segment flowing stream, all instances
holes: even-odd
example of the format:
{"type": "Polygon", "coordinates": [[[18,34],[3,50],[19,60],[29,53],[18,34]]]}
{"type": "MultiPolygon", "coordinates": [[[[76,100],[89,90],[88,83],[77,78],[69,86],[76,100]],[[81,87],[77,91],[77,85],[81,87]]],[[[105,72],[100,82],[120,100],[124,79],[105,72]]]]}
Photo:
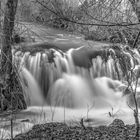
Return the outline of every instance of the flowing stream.
{"type": "MultiPolygon", "coordinates": [[[[14,57],[14,61],[18,67],[23,85],[25,94],[26,101],[28,105],[28,109],[16,115],[16,119],[14,129],[14,135],[21,132],[18,130],[26,131],[31,128],[34,124],[39,123],[43,123],[51,121],[64,121],[70,124],[80,120],[82,118],[84,118],[86,124],[96,126],[103,124],[108,124],[115,118],[120,118],[126,123],[130,124],[134,122],[133,115],[133,111],[127,106],[128,97],[123,95],[123,90],[126,86],[124,83],[123,75],[118,65],[121,79],[119,80],[114,64],[115,62],[111,56],[105,64],[100,56],[91,59],[91,56],[95,50],[94,47],[84,45],[76,48],[72,46],[66,50],[53,48],[47,49],[33,53],[29,51],[21,52],[23,51],[13,51],[14,57]],[[20,122],[23,120],[29,120],[26,122],[20,122]]],[[[4,121],[0,134],[5,133],[9,133],[9,124],[7,120],[6,124],[4,121]]],[[[62,39],[56,38],[57,42],[61,40],[60,46],[64,47],[67,42],[63,44],[66,39],[62,39]]],[[[137,58],[139,61],[140,55],[136,50],[137,58]]],[[[38,44],[38,48],[40,47],[38,44]]]]}

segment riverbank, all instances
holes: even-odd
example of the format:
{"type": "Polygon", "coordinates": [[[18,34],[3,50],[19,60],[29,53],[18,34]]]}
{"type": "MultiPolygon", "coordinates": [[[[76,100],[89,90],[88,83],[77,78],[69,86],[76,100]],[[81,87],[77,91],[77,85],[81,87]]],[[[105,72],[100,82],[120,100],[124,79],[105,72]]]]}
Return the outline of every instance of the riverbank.
{"type": "Polygon", "coordinates": [[[107,126],[91,127],[85,127],[82,122],[81,125],[82,126],[69,126],[63,123],[59,123],[55,122],[53,123],[49,123],[38,125],[34,125],[31,130],[26,133],[20,134],[15,137],[14,140],[73,140],[71,139],[76,140],[135,140],[134,135],[135,137],[135,125],[125,125],[123,121],[118,119],[115,119],[111,124],[107,126]]]}

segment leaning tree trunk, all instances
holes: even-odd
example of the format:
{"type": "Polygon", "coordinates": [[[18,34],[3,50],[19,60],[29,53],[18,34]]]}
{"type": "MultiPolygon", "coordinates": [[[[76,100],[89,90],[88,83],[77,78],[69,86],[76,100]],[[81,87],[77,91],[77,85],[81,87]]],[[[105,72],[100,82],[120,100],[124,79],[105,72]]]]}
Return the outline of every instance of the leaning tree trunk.
{"type": "MultiPolygon", "coordinates": [[[[136,90],[133,94],[132,92],[135,102],[135,107],[134,112],[135,124],[136,130],[135,139],[138,140],[140,139],[140,133],[139,135],[140,128],[139,117],[138,102],[136,98],[136,90]]],[[[136,15],[139,22],[140,22],[140,0],[129,0],[129,1],[131,4],[133,11],[136,15]]],[[[134,48],[135,47],[140,35],[140,30],[134,42],[133,47],[134,48]]],[[[138,78],[137,76],[136,78],[138,78]]],[[[136,85],[137,87],[137,84],[136,85]]]]}
{"type": "MultiPolygon", "coordinates": [[[[135,139],[138,140],[139,140],[140,137],[139,132],[140,128],[139,119],[139,113],[138,106],[138,102],[136,98],[136,90],[135,93],[132,93],[135,101],[135,107],[134,112],[135,124],[136,130],[135,139]]],[[[129,1],[131,4],[133,11],[136,15],[139,22],[140,22],[140,0],[129,0],[129,1]]],[[[134,48],[135,47],[140,35],[140,30],[134,42],[133,47],[134,48]]]]}
{"type": "Polygon", "coordinates": [[[137,17],[139,22],[140,22],[140,0],[129,0],[130,4],[131,2],[132,8],[137,17]]]}
{"type": "MultiPolygon", "coordinates": [[[[139,117],[138,102],[136,98],[136,90],[135,93],[133,95],[135,101],[135,105],[134,114],[135,122],[136,130],[135,139],[138,140],[140,139],[140,133],[139,135],[140,128],[139,117]]],[[[133,11],[136,15],[139,22],[140,22],[140,0],[129,0],[129,1],[131,4],[133,11]]],[[[135,47],[140,35],[140,30],[134,42],[133,47],[135,47]]]]}
{"type": "MultiPolygon", "coordinates": [[[[140,0],[129,0],[129,1],[131,4],[133,11],[136,15],[139,22],[140,22],[140,0]]],[[[139,33],[138,33],[136,38],[133,44],[133,47],[134,49],[138,41],[140,34],[140,30],[139,33]]]]}
{"type": "Polygon", "coordinates": [[[12,34],[14,27],[14,23],[16,11],[18,0],[7,0],[7,2],[5,7],[5,11],[3,27],[2,33],[3,32],[2,42],[1,55],[0,74],[0,107],[1,111],[11,110],[24,109],[26,108],[26,104],[24,98],[22,90],[22,87],[18,78],[19,78],[17,74],[16,70],[13,64],[12,63],[12,58],[11,43],[12,34]]]}

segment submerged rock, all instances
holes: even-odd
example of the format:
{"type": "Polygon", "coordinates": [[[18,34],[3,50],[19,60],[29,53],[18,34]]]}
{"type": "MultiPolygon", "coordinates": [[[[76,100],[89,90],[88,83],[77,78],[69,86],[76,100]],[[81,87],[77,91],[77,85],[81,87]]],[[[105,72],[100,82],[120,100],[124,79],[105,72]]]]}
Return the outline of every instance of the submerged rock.
{"type": "Polygon", "coordinates": [[[125,127],[125,125],[123,121],[119,119],[115,119],[109,126],[120,127],[125,127]]]}

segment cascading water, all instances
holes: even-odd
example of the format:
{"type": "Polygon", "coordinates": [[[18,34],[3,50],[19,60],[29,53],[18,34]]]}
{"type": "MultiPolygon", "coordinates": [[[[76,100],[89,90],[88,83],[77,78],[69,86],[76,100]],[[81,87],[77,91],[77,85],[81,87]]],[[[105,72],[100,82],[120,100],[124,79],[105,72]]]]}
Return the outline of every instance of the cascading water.
{"type": "Polygon", "coordinates": [[[21,76],[23,81],[21,82],[25,83],[22,85],[24,85],[24,89],[25,93],[29,93],[27,94],[26,95],[26,100],[27,104],[34,105],[43,105],[44,102],[42,94],[40,88],[38,84],[31,73],[25,68],[22,68],[22,72],[21,70],[20,76],[21,76]]]}
{"type": "MultiPolygon", "coordinates": [[[[13,59],[19,71],[21,79],[25,94],[25,98],[28,105],[27,109],[16,114],[16,119],[14,124],[20,125],[20,129],[16,129],[19,127],[14,127],[16,132],[23,127],[23,133],[27,129],[31,128],[34,124],[56,121],[63,121],[69,123],[75,121],[79,123],[82,117],[84,125],[96,126],[110,124],[114,118],[118,118],[123,120],[126,123],[130,124],[134,123],[133,111],[128,107],[128,103],[132,108],[134,104],[133,98],[131,94],[124,96],[123,90],[128,86],[125,82],[127,76],[127,69],[133,68],[133,64],[140,65],[140,55],[138,51],[129,49],[129,53],[123,46],[120,50],[118,46],[115,53],[114,48],[105,48],[99,47],[100,45],[90,46],[81,46],[86,43],[79,43],[82,41],[78,41],[75,46],[75,37],[70,40],[61,39],[62,42],[57,46],[58,40],[55,35],[55,39],[49,43],[44,42],[27,45],[28,44],[19,47],[17,46],[12,50],[13,54],[13,59]],[[127,66],[119,63],[122,61],[128,64],[127,66]],[[77,45],[82,47],[77,47],[77,45]]],[[[137,98],[140,108],[140,82],[138,82],[137,94],[137,98]]],[[[100,46],[104,46],[106,44],[103,44],[100,46]]],[[[10,131],[8,131],[8,137],[10,131]]],[[[5,123],[4,126],[5,129],[5,123]]]]}
{"type": "MultiPolygon", "coordinates": [[[[62,47],[53,44],[51,45],[47,43],[34,43],[32,44],[18,47],[12,50],[13,54],[13,59],[17,67],[20,74],[21,79],[25,94],[25,97],[28,107],[27,109],[16,114],[16,123],[21,127],[23,127],[20,121],[29,120],[29,122],[25,122],[24,127],[24,131],[26,124],[27,129],[31,128],[34,124],[57,121],[63,121],[72,124],[76,121],[80,122],[82,117],[84,125],[92,126],[107,125],[111,123],[114,118],[122,119],[125,123],[130,124],[134,123],[133,111],[128,107],[128,103],[132,107],[134,106],[134,102],[133,98],[131,94],[125,95],[126,91],[122,91],[127,87],[126,77],[127,79],[127,70],[133,68],[134,64],[139,66],[140,62],[140,55],[137,50],[133,50],[129,51],[125,50],[123,52],[124,46],[121,50],[120,47],[113,48],[113,49],[109,47],[104,48],[97,46],[82,46],[77,48],[76,46],[70,47],[71,43],[65,48],[66,43],[61,43],[62,47]]],[[[140,82],[138,82],[137,95],[137,99],[139,103],[140,100],[140,82]]],[[[16,128],[16,134],[19,133],[16,128]]]]}
{"type": "Polygon", "coordinates": [[[93,103],[91,102],[94,102],[92,98],[93,98],[92,91],[92,89],[89,84],[88,86],[88,81],[80,76],[72,74],[68,74],[64,73],[60,79],[56,80],[56,81],[49,91],[48,96],[48,97],[50,100],[50,104],[54,106],[61,106],[74,108],[77,107],[86,107],[88,105],[92,105],[93,103]]]}
{"type": "MultiPolygon", "coordinates": [[[[47,50],[42,51],[44,52],[39,52],[32,54],[29,52],[21,53],[23,52],[16,52],[14,56],[16,62],[20,65],[22,78],[25,82],[23,82],[26,88],[26,92],[29,97],[30,102],[29,105],[36,105],[41,104],[39,105],[45,104],[53,106],[60,106],[72,108],[81,108],[94,105],[94,103],[95,108],[102,108],[121,105],[121,101],[124,100],[123,95],[119,87],[124,86],[120,81],[111,79],[109,78],[117,79],[117,73],[115,67],[114,68],[115,62],[111,56],[105,64],[102,59],[99,55],[91,60],[90,55],[95,51],[83,46],[77,49],[71,49],[65,53],[61,51],[53,49],[47,50]],[[26,86],[26,81],[28,83],[26,86]]],[[[117,67],[121,74],[120,67],[117,67]]]]}

